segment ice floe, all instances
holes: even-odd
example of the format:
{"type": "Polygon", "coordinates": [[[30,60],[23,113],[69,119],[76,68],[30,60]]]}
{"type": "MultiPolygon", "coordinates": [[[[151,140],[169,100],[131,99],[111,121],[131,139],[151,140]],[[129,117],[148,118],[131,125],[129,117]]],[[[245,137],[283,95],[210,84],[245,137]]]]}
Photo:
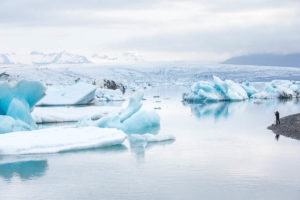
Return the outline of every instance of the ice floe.
{"type": "Polygon", "coordinates": [[[31,112],[32,117],[36,123],[48,123],[69,122],[76,122],[84,118],[91,118],[92,120],[96,120],[109,114],[117,114],[120,110],[122,108],[115,106],[51,106],[49,107],[37,107],[31,112]]]}
{"type": "Polygon", "coordinates": [[[150,111],[142,110],[142,102],[144,93],[138,90],[130,99],[127,107],[123,109],[120,113],[107,116],[101,118],[101,119],[93,121],[90,119],[84,119],[79,122],[77,126],[88,126],[92,125],[100,127],[112,128],[116,128],[122,130],[127,133],[145,133],[145,131],[151,128],[155,128],[160,126],[160,118],[158,114],[154,111],[150,111]]]}
{"type": "Polygon", "coordinates": [[[37,130],[16,132],[5,134],[0,135],[0,154],[4,155],[13,154],[24,154],[47,153],[53,153],[72,150],[92,148],[116,145],[118,144],[122,144],[127,137],[127,135],[121,131],[116,129],[109,128],[87,127],[80,127],[76,128],[68,127],[57,127],[53,128],[49,128],[37,130]]]}
{"type": "Polygon", "coordinates": [[[260,84],[246,82],[242,83],[237,83],[231,80],[226,80],[224,81],[214,75],[212,81],[201,81],[197,82],[192,85],[189,93],[183,93],[183,100],[191,103],[204,102],[227,101],[239,101],[251,98],[265,99],[272,98],[288,98],[299,97],[300,92],[299,83],[294,81],[284,80],[275,80],[271,82],[260,83],[260,84]]]}
{"type": "Polygon", "coordinates": [[[35,123],[32,118],[30,113],[36,103],[44,96],[45,90],[44,86],[40,82],[27,81],[23,80],[13,85],[8,84],[10,83],[5,82],[0,85],[0,108],[1,124],[0,133],[5,133],[18,130],[26,130],[35,128],[35,123]]]}
{"type": "Polygon", "coordinates": [[[94,99],[95,97],[95,93],[96,89],[94,85],[88,84],[83,82],[79,82],[77,83],[72,85],[62,86],[49,86],[47,89],[46,96],[42,99],[38,103],[37,105],[42,106],[66,105],[82,105],[91,103],[94,99]]]}

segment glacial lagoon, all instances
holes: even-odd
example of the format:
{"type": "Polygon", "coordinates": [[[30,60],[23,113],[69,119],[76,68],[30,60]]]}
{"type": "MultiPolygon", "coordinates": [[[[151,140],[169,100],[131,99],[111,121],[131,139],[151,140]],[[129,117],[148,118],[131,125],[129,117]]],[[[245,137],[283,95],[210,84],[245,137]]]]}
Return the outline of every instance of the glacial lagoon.
{"type": "Polygon", "coordinates": [[[122,145],[53,154],[46,154],[7,156],[0,156],[0,199],[166,199],[300,199],[300,177],[298,173],[300,166],[300,141],[281,136],[277,137],[266,127],[274,122],[274,113],[277,109],[284,116],[300,112],[300,104],[297,99],[287,101],[271,100],[253,100],[228,103],[224,102],[204,104],[186,104],[181,101],[181,95],[185,88],[169,87],[149,90],[145,94],[144,106],[149,109],[155,109],[160,116],[161,124],[159,130],[148,130],[153,132],[172,133],[177,139],[164,142],[147,144],[142,142],[132,143],[126,142],[122,145]]]}

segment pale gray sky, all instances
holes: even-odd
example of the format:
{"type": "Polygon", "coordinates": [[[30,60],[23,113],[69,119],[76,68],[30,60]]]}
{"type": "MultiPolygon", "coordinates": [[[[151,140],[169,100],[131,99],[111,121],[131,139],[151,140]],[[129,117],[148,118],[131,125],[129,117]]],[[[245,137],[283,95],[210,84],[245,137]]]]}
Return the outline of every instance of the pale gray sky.
{"type": "Polygon", "coordinates": [[[26,55],[32,51],[51,52],[66,51],[87,56],[98,55],[103,58],[112,58],[121,57],[129,52],[139,58],[146,61],[200,60],[205,61],[221,61],[231,56],[252,53],[287,53],[300,52],[300,0],[186,0],[182,1],[176,0],[133,0],[129,1],[119,0],[0,0],[0,53],[6,53],[13,52],[26,55]]]}

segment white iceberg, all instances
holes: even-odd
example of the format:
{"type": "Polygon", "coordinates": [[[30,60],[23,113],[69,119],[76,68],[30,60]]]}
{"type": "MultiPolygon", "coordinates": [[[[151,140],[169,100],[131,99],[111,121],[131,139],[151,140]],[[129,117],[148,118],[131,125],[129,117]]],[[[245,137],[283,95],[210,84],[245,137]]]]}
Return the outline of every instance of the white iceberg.
{"type": "Polygon", "coordinates": [[[100,118],[110,114],[116,114],[120,111],[121,107],[111,106],[53,106],[49,107],[37,107],[31,112],[32,117],[36,123],[49,123],[70,122],[77,122],[84,118],[90,118],[94,120],[100,119],[100,118]]]}
{"type": "Polygon", "coordinates": [[[77,128],[65,127],[54,127],[56,128],[51,128],[29,131],[15,132],[8,134],[4,134],[0,135],[0,155],[21,154],[51,153],[55,153],[65,151],[83,149],[101,147],[110,146],[115,145],[122,144],[127,137],[127,135],[121,131],[116,129],[112,129],[93,127],[81,127],[77,128]]]}
{"type": "Polygon", "coordinates": [[[96,89],[94,85],[89,84],[81,82],[80,82],[73,85],[61,86],[52,86],[48,87],[45,97],[39,101],[37,105],[42,106],[67,105],[83,105],[91,103],[94,99],[95,97],[95,93],[96,89]]]}
{"type": "Polygon", "coordinates": [[[122,93],[119,89],[114,90],[110,89],[97,89],[96,94],[95,92],[98,101],[125,101],[124,95],[122,93]]]}
{"type": "Polygon", "coordinates": [[[261,99],[280,98],[288,98],[299,97],[300,91],[299,85],[297,82],[286,80],[273,80],[272,82],[266,83],[264,85],[263,90],[260,91],[256,93],[251,96],[252,98],[261,99]]]}

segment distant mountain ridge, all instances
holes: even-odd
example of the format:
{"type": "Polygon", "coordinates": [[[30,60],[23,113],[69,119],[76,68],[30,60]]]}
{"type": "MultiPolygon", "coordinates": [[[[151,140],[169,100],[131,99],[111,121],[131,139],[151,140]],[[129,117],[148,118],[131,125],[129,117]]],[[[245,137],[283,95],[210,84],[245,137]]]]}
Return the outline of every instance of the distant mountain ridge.
{"type": "Polygon", "coordinates": [[[40,52],[31,52],[30,54],[32,58],[32,63],[35,64],[39,64],[43,65],[50,64],[75,64],[92,63],[84,56],[78,55],[69,53],[65,51],[61,51],[63,52],[55,53],[50,53],[48,54],[40,52]]]}
{"type": "Polygon", "coordinates": [[[283,55],[279,54],[254,54],[239,56],[233,57],[221,63],[224,64],[229,64],[246,65],[250,65],[271,66],[277,66],[296,67],[300,67],[300,53],[296,53],[292,54],[287,54],[283,55]]]}

